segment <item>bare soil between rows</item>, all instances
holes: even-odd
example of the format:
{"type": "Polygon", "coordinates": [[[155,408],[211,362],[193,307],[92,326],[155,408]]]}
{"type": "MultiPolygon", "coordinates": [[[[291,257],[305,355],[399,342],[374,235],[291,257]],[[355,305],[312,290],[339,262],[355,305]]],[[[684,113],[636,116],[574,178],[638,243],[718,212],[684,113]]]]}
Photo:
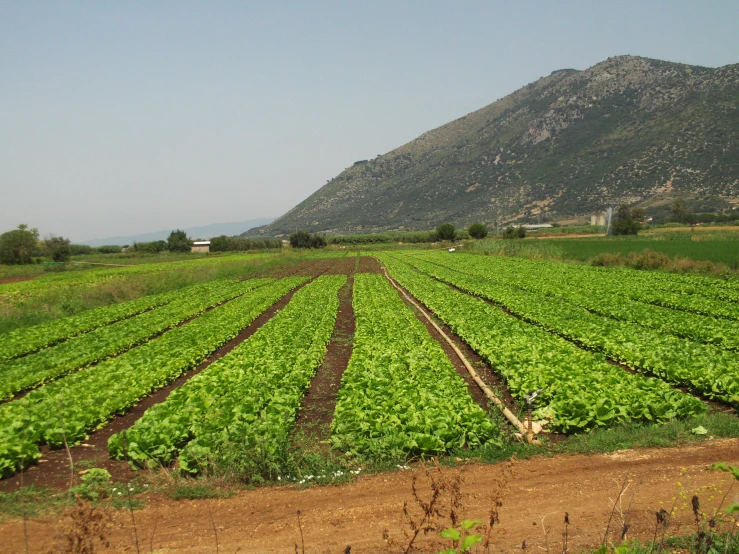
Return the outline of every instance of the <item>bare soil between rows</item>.
{"type": "MultiPolygon", "coordinates": [[[[75,465],[83,461],[85,466],[93,465],[107,470],[115,481],[132,481],[137,475],[131,470],[127,462],[109,459],[107,445],[111,436],[133,425],[149,407],[165,401],[169,394],[217,360],[229,353],[237,346],[252,335],[288,303],[299,287],[289,292],[258,317],[235,337],[209,356],[195,368],[185,373],[166,386],[159,389],[143,399],[124,414],[116,416],[101,428],[91,433],[88,439],[81,444],[70,448],[70,452],[75,465]]],[[[33,485],[37,488],[65,489],[70,483],[69,457],[65,450],[41,446],[42,457],[36,465],[31,466],[23,472],[23,486],[33,485]]],[[[21,484],[21,473],[0,481],[0,491],[5,492],[18,489],[21,484]]]]}
{"type": "MultiPolygon", "coordinates": [[[[88,439],[81,444],[69,449],[74,463],[88,467],[92,466],[107,469],[115,481],[131,481],[138,475],[124,462],[113,460],[108,457],[107,444],[110,437],[134,424],[149,407],[165,401],[171,391],[179,387],[217,360],[230,352],[237,346],[252,335],[278,312],[288,304],[299,287],[285,295],[236,336],[213,353],[196,367],[182,375],[168,385],[154,392],[142,400],[124,414],[116,416],[101,428],[91,433],[88,439]]],[[[71,477],[69,467],[69,456],[64,449],[52,449],[47,446],[41,446],[41,460],[23,472],[23,485],[56,489],[63,489],[69,486],[71,478],[77,481],[78,475],[77,470],[71,477]]],[[[315,260],[309,260],[287,268],[278,268],[275,277],[300,276],[317,277],[323,274],[350,274],[358,263],[355,257],[338,257],[315,260]]],[[[17,490],[21,485],[21,474],[19,473],[10,478],[0,480],[0,491],[17,490]]],[[[193,320],[196,316],[184,322],[180,323],[178,327],[193,320]]],[[[351,306],[351,295],[348,302],[351,306]]],[[[353,326],[353,311],[351,322],[353,326]]]]}
{"type": "MultiPolygon", "coordinates": [[[[708,469],[716,460],[739,464],[739,438],[675,448],[626,450],[609,454],[542,457],[497,465],[467,464],[454,468],[441,468],[445,475],[462,474],[461,518],[487,520],[494,497],[502,502],[492,537],[492,552],[547,552],[563,552],[564,514],[569,513],[568,551],[576,552],[597,547],[602,541],[612,511],[609,540],[617,540],[625,522],[628,526],[627,539],[651,540],[655,526],[655,512],[675,506],[678,513],[668,529],[668,534],[685,533],[695,529],[690,502],[693,493],[700,497],[700,509],[711,515],[724,494],[724,506],[739,500],[739,488],[729,474],[708,469]],[[619,503],[619,491],[625,482],[626,487],[619,503]]],[[[394,539],[402,538],[402,511],[404,502],[413,503],[411,484],[414,473],[423,480],[423,471],[416,466],[412,470],[362,477],[348,485],[301,489],[289,486],[242,491],[232,498],[194,501],[176,501],[154,494],[144,509],[134,513],[142,552],[180,552],[190,554],[214,553],[216,529],[220,552],[265,553],[293,553],[302,544],[296,511],[301,510],[301,529],[306,553],[342,553],[350,545],[352,554],[401,551],[388,548],[382,536],[385,529],[394,539]]],[[[110,537],[110,547],[100,552],[135,552],[130,512],[118,509],[113,516],[115,525],[110,537]]],[[[44,518],[27,521],[30,551],[37,552],[52,545],[58,526],[57,518],[44,518]]],[[[23,525],[19,519],[0,524],[4,553],[24,552],[23,525]]],[[[438,552],[444,545],[435,533],[421,536],[414,552],[438,552]]],[[[428,499],[428,488],[421,483],[420,494],[428,499]]]]}

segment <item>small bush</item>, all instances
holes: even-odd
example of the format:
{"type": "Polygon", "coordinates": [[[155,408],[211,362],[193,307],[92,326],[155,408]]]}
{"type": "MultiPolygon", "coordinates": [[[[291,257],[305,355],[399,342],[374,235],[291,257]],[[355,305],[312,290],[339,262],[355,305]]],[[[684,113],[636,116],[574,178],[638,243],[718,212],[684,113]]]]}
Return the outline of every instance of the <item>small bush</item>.
{"type": "Polygon", "coordinates": [[[516,239],[520,238],[522,239],[526,237],[526,229],[522,226],[514,227],[510,226],[505,229],[503,236],[503,239],[516,239]]]}
{"type": "Polygon", "coordinates": [[[324,248],[327,244],[326,238],[324,236],[316,234],[312,234],[304,230],[300,230],[295,233],[291,234],[289,238],[291,246],[294,248],[324,248]]]}

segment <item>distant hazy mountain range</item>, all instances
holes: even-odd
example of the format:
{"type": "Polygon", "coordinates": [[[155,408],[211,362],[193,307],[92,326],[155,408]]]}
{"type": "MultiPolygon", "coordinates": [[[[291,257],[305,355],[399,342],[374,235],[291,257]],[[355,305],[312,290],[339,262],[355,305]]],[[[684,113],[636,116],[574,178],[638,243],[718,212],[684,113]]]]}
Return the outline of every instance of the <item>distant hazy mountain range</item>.
{"type": "MultiPolygon", "coordinates": [[[[194,238],[207,239],[222,235],[233,236],[241,234],[254,227],[262,226],[271,223],[276,218],[259,218],[238,222],[217,223],[204,226],[186,228],[184,229],[189,237],[194,238]]],[[[168,229],[155,232],[128,236],[118,236],[81,242],[81,244],[86,244],[95,247],[105,245],[130,245],[136,242],[146,242],[160,240],[166,240],[170,233],[174,229],[168,229]]]]}
{"type": "Polygon", "coordinates": [[[668,206],[672,198],[681,195],[690,206],[700,201],[700,211],[739,207],[739,64],[713,69],[630,56],[611,58],[584,71],[570,69],[558,70],[481,109],[428,132],[409,143],[374,159],[357,161],[308,198],[269,225],[249,232],[248,236],[280,236],[299,229],[340,233],[395,229],[427,229],[444,222],[465,226],[473,222],[535,222],[539,219],[563,220],[583,217],[623,203],[642,206],[650,213],[668,206]]]}

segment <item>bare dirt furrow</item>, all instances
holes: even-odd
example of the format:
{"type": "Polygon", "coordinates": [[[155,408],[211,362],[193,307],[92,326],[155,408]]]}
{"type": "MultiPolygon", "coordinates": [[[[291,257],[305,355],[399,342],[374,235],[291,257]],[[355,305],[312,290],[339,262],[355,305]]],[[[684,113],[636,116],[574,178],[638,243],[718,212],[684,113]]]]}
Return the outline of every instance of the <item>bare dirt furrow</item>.
{"type": "MultiPolygon", "coordinates": [[[[149,407],[166,400],[171,391],[181,386],[211,364],[224,356],[253,334],[287,304],[300,287],[289,292],[245,328],[233,339],[225,344],[195,368],[182,375],[166,386],[154,392],[124,414],[116,416],[100,429],[93,432],[85,442],[69,449],[74,463],[103,468],[110,472],[114,480],[126,481],[134,479],[135,475],[126,462],[109,459],[107,449],[108,439],[114,434],[126,429],[135,423],[149,407]]],[[[42,457],[37,465],[32,466],[25,471],[23,478],[24,485],[33,485],[39,487],[62,489],[69,486],[70,475],[68,455],[65,450],[55,449],[45,446],[41,448],[42,457]]],[[[18,490],[21,480],[20,473],[10,478],[0,481],[0,491],[18,490]]]]}
{"type": "MultiPolygon", "coordinates": [[[[516,414],[518,410],[517,403],[508,390],[503,380],[495,374],[491,368],[477,353],[429,309],[429,314],[446,335],[450,337],[480,376],[484,383],[488,385],[503,402],[508,409],[516,414]]],[[[442,347],[459,375],[464,379],[473,398],[478,405],[487,410],[489,406],[489,400],[474,380],[452,348],[422,314],[409,302],[408,298],[412,298],[418,304],[423,306],[422,302],[413,296],[413,295],[399,284],[404,294],[398,294],[426,328],[430,334],[442,347]]]]}
{"type": "Polygon", "coordinates": [[[332,421],[342,377],[351,357],[355,328],[354,313],[352,303],[353,277],[351,274],[339,292],[339,307],[336,324],[323,362],[313,378],[309,389],[304,396],[296,424],[295,432],[296,440],[300,440],[306,434],[326,441],[329,437],[329,428],[332,421]]]}

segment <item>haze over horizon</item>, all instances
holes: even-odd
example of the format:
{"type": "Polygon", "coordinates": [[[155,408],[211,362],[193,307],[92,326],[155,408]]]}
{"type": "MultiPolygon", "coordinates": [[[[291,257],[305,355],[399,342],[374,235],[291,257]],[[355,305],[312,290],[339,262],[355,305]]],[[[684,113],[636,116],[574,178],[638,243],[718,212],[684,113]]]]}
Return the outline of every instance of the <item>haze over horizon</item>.
{"type": "Polygon", "coordinates": [[[609,57],[628,54],[711,67],[739,63],[739,2],[701,2],[543,3],[462,2],[405,2],[378,2],[349,5],[337,2],[248,4],[231,2],[197,4],[128,2],[123,4],[29,2],[0,4],[0,102],[4,109],[0,118],[0,233],[23,223],[77,241],[282,215],[356,160],[372,158],[408,142],[424,132],[474,111],[553,71],[566,68],[585,69],[609,57]]]}

